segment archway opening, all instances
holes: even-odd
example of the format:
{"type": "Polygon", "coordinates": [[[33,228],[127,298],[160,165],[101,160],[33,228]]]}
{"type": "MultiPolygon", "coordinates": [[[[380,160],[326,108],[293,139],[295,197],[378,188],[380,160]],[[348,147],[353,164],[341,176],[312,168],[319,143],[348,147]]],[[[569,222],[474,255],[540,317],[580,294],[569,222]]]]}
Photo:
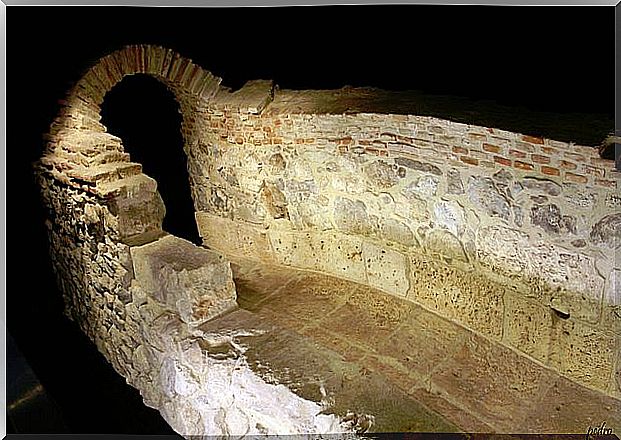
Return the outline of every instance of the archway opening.
{"type": "Polygon", "coordinates": [[[107,94],[101,108],[102,122],[107,128],[109,132],[121,138],[126,152],[130,154],[131,160],[142,164],[143,172],[157,181],[158,189],[166,207],[166,213],[163,223],[163,230],[199,245],[200,241],[194,215],[194,207],[190,189],[189,176],[181,131],[182,116],[179,111],[179,106],[172,92],[156,79],[147,75],[140,74],[126,77],[107,94]]]}

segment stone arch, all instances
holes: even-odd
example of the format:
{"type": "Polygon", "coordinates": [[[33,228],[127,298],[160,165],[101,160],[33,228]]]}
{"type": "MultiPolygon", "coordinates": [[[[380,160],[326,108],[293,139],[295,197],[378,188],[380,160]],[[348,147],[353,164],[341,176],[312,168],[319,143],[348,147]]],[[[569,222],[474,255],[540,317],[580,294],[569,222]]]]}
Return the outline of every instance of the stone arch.
{"type": "Polygon", "coordinates": [[[182,116],[181,129],[186,156],[195,140],[196,132],[196,112],[205,107],[220,89],[221,78],[215,76],[172,50],[157,46],[145,45],[134,45],[122,48],[103,57],[85,73],[69,91],[65,99],[61,100],[59,113],[52,123],[46,139],[47,145],[41,163],[55,178],[64,183],[84,190],[108,200],[112,211],[129,209],[127,221],[136,223],[135,218],[142,218],[142,225],[120,225],[120,238],[124,239],[160,230],[165,210],[156,188],[156,182],[142,173],[141,164],[131,162],[129,154],[125,152],[121,139],[107,132],[107,128],[101,122],[101,106],[107,93],[126,76],[140,74],[152,76],[164,84],[174,94],[182,116]],[[128,195],[135,195],[137,190],[143,193],[134,204],[139,203],[139,207],[127,205],[128,195]]]}

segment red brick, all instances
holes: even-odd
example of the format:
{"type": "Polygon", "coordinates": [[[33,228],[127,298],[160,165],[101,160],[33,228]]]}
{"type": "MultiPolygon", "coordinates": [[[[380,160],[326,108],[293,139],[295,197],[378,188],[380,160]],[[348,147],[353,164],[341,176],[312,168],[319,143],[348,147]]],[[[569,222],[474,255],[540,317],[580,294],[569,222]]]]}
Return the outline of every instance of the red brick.
{"type": "Polygon", "coordinates": [[[365,152],[369,154],[378,155],[378,150],[374,148],[368,147],[366,147],[365,150],[365,152]]]}
{"type": "Polygon", "coordinates": [[[595,183],[596,185],[605,187],[610,188],[615,188],[617,187],[617,183],[615,180],[595,179],[595,183]]]}
{"type": "Polygon", "coordinates": [[[371,145],[371,141],[369,140],[360,140],[359,139],[358,144],[364,146],[369,146],[371,145]]]}
{"type": "Polygon", "coordinates": [[[346,137],[344,138],[338,139],[338,143],[341,145],[349,145],[353,144],[354,141],[353,140],[351,137],[346,137]]]}
{"type": "Polygon", "coordinates": [[[304,139],[302,138],[296,138],[295,141],[296,144],[302,144],[304,143],[304,139]]]}
{"type": "Polygon", "coordinates": [[[480,162],[476,159],[466,156],[461,156],[460,159],[463,162],[472,165],[478,165],[479,163],[480,162]]]}
{"type": "Polygon", "coordinates": [[[494,156],[494,160],[495,162],[505,166],[511,166],[511,160],[498,156],[494,156]]]}
{"type": "Polygon", "coordinates": [[[490,152],[496,153],[500,153],[501,149],[501,148],[495,145],[486,143],[483,143],[483,147],[482,145],[483,150],[490,152]]]}
{"type": "Polygon", "coordinates": [[[526,158],[527,154],[521,151],[511,149],[510,151],[509,149],[509,154],[514,157],[522,158],[526,158]]]}
{"type": "Polygon", "coordinates": [[[576,161],[582,162],[586,161],[586,157],[584,155],[576,153],[570,152],[564,152],[564,157],[566,157],[572,159],[576,161]]]}
{"type": "Polygon", "coordinates": [[[598,157],[590,158],[590,162],[597,165],[602,165],[606,167],[614,168],[614,160],[610,159],[606,159],[598,157]]]}
{"type": "Polygon", "coordinates": [[[544,140],[542,138],[538,137],[531,136],[527,135],[523,135],[525,136],[522,136],[522,140],[530,143],[543,145],[544,144],[544,140]]]}
{"type": "Polygon", "coordinates": [[[584,172],[587,174],[592,175],[598,177],[604,177],[605,175],[605,171],[606,170],[595,167],[587,165],[584,165],[584,172]]]}
{"type": "Polygon", "coordinates": [[[535,152],[535,147],[531,144],[519,141],[515,141],[515,148],[526,152],[531,153],[535,152]]]}
{"type": "Polygon", "coordinates": [[[487,136],[482,134],[474,133],[469,133],[468,136],[471,140],[478,141],[483,141],[487,139],[487,136]]]}
{"type": "Polygon", "coordinates": [[[468,154],[468,150],[464,148],[456,146],[455,145],[452,149],[453,152],[457,154],[468,154]]]}
{"type": "Polygon", "coordinates": [[[561,174],[560,173],[559,169],[551,167],[545,166],[541,166],[541,172],[544,174],[549,175],[558,176],[561,174]]]}
{"type": "Polygon", "coordinates": [[[536,163],[545,164],[549,164],[550,162],[550,158],[547,156],[540,155],[536,154],[532,154],[531,157],[532,161],[536,163]]]}
{"type": "Polygon", "coordinates": [[[539,147],[544,153],[553,155],[558,154],[558,150],[555,148],[542,145],[543,146],[539,147]]]}
{"type": "Polygon", "coordinates": [[[559,167],[563,169],[570,170],[574,170],[578,167],[577,166],[575,163],[563,160],[561,160],[559,164],[559,167]]]}
{"type": "Polygon", "coordinates": [[[524,162],[518,161],[514,161],[514,165],[512,165],[516,168],[524,170],[533,170],[534,168],[534,166],[532,164],[524,162]]]}
{"type": "Polygon", "coordinates": [[[566,172],[565,175],[565,179],[568,181],[578,183],[587,183],[588,179],[586,176],[576,174],[568,172],[566,172]]]}

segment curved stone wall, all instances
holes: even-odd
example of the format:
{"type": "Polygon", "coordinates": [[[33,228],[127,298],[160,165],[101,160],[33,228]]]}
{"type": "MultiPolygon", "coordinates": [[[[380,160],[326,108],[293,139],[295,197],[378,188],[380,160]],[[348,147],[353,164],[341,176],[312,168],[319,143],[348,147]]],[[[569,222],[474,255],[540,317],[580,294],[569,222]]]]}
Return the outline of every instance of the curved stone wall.
{"type": "Polygon", "coordinates": [[[344,89],[336,91],[281,91],[269,81],[251,81],[235,93],[219,85],[221,80],[169,50],[148,46],[131,46],[107,56],[86,73],[61,104],[61,111],[49,130],[48,147],[37,168],[49,217],[51,252],[61,288],[67,294],[67,314],[77,320],[115,367],[143,390],[148,379],[133,358],[144,351],[136,339],[139,310],[145,295],[136,283],[130,249],[161,237],[161,223],[165,210],[155,184],[123,150],[122,141],[100,125],[99,108],[107,92],[127,74],[153,74],[175,93],[183,115],[183,132],[198,226],[206,245],[222,252],[327,273],[359,282],[408,299],[515,350],[584,385],[617,398],[621,397],[621,300],[619,290],[619,176],[612,161],[600,159],[595,149],[536,137],[416,115],[416,102],[399,108],[399,114],[391,113],[389,93],[370,89],[344,89]]]}

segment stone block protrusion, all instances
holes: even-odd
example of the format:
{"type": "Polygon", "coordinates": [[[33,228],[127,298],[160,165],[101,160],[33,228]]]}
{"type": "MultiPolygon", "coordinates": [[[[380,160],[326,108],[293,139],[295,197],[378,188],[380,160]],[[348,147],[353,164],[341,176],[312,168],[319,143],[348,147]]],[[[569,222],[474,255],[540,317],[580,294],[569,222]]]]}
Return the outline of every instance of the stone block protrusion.
{"type": "Polygon", "coordinates": [[[119,235],[121,240],[129,244],[150,241],[148,237],[154,237],[162,232],[162,224],[166,211],[163,201],[156,187],[156,182],[145,174],[141,174],[102,185],[98,189],[102,194],[113,195],[108,202],[110,212],[117,218],[119,235]]]}
{"type": "Polygon", "coordinates": [[[131,252],[136,279],[141,287],[155,300],[180,316],[181,320],[191,326],[197,326],[236,307],[236,293],[230,263],[219,254],[196,246],[190,242],[171,235],[167,235],[154,242],[141,246],[132,247],[131,252]]]}

